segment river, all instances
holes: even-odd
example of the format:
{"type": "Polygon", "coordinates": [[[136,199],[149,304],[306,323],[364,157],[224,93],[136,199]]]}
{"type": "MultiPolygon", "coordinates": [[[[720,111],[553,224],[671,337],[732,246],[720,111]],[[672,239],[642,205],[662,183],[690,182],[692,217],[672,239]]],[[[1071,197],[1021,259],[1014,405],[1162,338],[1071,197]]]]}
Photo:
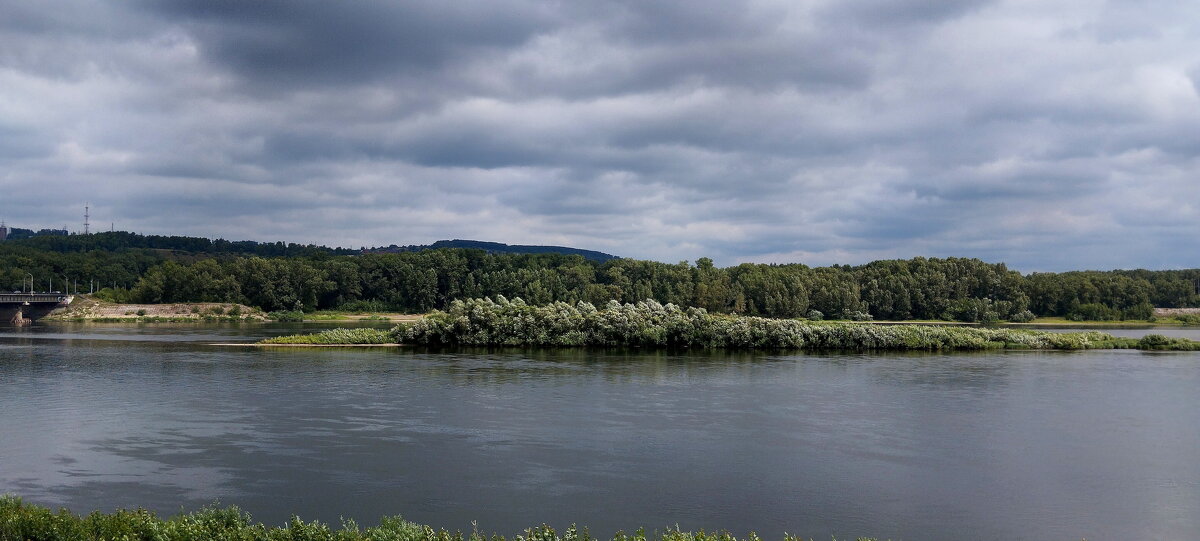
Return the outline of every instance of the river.
{"type": "MultiPolygon", "coordinates": [[[[604,538],[621,529],[724,529],[778,539],[786,532],[816,539],[873,536],[889,539],[1186,539],[1200,530],[1200,353],[1119,351],[920,354],[834,354],[569,350],[259,349],[212,346],[212,342],[251,341],[317,325],[50,325],[0,329],[0,492],[77,512],[139,506],[167,515],[212,503],[239,506],[268,525],[281,525],[292,514],[333,523],[346,516],[370,525],[387,514],[438,527],[509,534],[545,522],[561,529],[573,522],[604,538]]],[[[1167,332],[1200,340],[1200,329],[1167,332]]],[[[1146,330],[1111,331],[1133,337],[1146,330]]]]}

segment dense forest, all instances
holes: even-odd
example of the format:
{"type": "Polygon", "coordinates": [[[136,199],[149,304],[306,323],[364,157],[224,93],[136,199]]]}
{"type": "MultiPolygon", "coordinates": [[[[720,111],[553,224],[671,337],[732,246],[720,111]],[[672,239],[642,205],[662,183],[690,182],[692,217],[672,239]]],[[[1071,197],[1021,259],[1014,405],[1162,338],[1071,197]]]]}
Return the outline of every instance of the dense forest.
{"type": "Polygon", "coordinates": [[[535,304],[585,301],[600,306],[613,299],[626,304],[648,299],[717,312],[776,317],[903,320],[916,319],[950,319],[962,321],[1027,320],[1036,315],[1095,320],[1148,318],[1154,307],[1200,306],[1200,269],[1163,271],[1091,271],[1021,274],[1002,265],[965,258],[890,260],[855,266],[810,267],[802,264],[745,264],[719,269],[708,259],[672,264],[634,259],[590,260],[575,254],[491,254],[479,249],[446,249],[377,254],[294,244],[244,243],[182,237],[141,236],[130,233],[105,233],[86,236],[42,236],[0,243],[0,288],[19,290],[32,274],[39,289],[69,280],[78,283],[83,293],[96,286],[111,300],[152,303],[175,302],[239,302],[269,310],[357,309],[421,312],[448,307],[453,300],[501,295],[535,304]]]}

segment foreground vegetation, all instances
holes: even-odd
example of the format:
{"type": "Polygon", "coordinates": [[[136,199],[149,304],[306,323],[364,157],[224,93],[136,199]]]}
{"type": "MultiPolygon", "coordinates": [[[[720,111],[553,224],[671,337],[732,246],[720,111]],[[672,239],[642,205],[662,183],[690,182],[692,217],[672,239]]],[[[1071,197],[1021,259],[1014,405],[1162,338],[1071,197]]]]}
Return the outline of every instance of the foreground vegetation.
{"type": "Polygon", "coordinates": [[[611,302],[599,310],[589,303],[553,303],[543,306],[531,306],[518,299],[510,301],[501,297],[496,301],[487,298],[453,302],[448,311],[435,311],[424,318],[395,326],[391,331],[338,329],[317,334],[272,338],[262,344],[373,344],[391,342],[434,346],[588,346],[830,350],[928,350],[1057,349],[1066,350],[1103,349],[1200,350],[1200,342],[1152,334],[1140,339],[1120,338],[1099,332],[1061,333],[1005,328],[1000,329],[921,325],[878,325],[710,314],[701,308],[683,308],[650,300],[632,304],[611,302]]]}
{"type": "MultiPolygon", "coordinates": [[[[28,504],[13,496],[0,496],[0,541],[204,541],[217,540],[240,541],[507,541],[503,535],[464,534],[412,523],[398,517],[383,517],[377,527],[360,528],[353,520],[343,520],[340,529],[318,522],[305,522],[296,517],[280,528],[252,522],[250,515],[235,507],[211,508],[163,519],[146,510],[120,510],[110,514],[95,512],[83,517],[62,510],[56,512],[44,507],[28,504]]],[[[612,537],[612,541],[740,541],[728,532],[682,532],[677,529],[647,534],[641,529],[631,535],[620,531],[612,537]]],[[[548,525],[542,525],[515,536],[514,541],[591,541],[600,539],[591,536],[587,530],[572,526],[560,534],[548,525]]],[[[750,533],[744,541],[761,541],[757,535],[750,533]]],[[[784,541],[802,541],[795,536],[785,535],[784,541]]],[[[858,541],[871,541],[861,537],[858,541]]]]}
{"type": "Polygon", "coordinates": [[[745,264],[719,269],[708,259],[673,264],[629,259],[600,261],[564,254],[490,254],[482,250],[446,249],[380,254],[356,254],[350,250],[309,246],[231,242],[184,237],[156,237],[117,232],[88,235],[43,236],[0,243],[0,289],[20,290],[32,274],[38,287],[46,289],[52,276],[57,290],[65,280],[77,281],[84,291],[97,282],[106,301],[121,303],[234,302],[281,315],[322,310],[419,313],[448,308],[454,300],[490,296],[522,297],[532,304],[587,302],[600,307],[611,301],[630,303],[646,299],[722,313],[778,318],[990,321],[1027,321],[1037,316],[1065,317],[1074,320],[1148,320],[1156,307],[1200,307],[1200,270],[1079,272],[1019,274],[1003,265],[965,258],[890,260],[855,266],[810,267],[802,264],[745,264]]]}

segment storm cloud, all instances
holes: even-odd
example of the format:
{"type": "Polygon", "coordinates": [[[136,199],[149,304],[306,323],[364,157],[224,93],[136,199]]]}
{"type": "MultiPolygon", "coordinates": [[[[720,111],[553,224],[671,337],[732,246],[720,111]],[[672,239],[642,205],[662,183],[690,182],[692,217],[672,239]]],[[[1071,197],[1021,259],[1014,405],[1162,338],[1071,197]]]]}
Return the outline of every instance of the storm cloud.
{"type": "Polygon", "coordinates": [[[17,227],[81,229],[83,204],[90,202],[94,228],[357,247],[465,238],[527,244],[560,244],[670,262],[711,257],[723,265],[746,262],[860,263],[885,257],[975,256],[1025,270],[1200,267],[1200,6],[1186,2],[971,0],[579,2],[505,0],[442,2],[220,0],[100,2],[0,0],[0,218],[17,227]]]}

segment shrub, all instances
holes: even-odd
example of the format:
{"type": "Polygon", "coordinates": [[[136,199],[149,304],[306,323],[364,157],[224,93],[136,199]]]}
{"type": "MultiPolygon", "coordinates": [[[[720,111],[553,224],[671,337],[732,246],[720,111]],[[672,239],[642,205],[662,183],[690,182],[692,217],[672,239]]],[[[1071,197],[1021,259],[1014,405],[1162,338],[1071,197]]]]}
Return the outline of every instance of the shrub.
{"type": "Polygon", "coordinates": [[[1069,312],[1066,317],[1069,321],[1113,321],[1121,319],[1121,312],[1115,309],[1099,303],[1090,303],[1080,305],[1069,312]]]}
{"type": "Polygon", "coordinates": [[[145,316],[147,313],[148,312],[144,309],[138,309],[136,313],[137,316],[145,316]]]}
{"type": "Polygon", "coordinates": [[[1177,321],[1185,325],[1200,325],[1200,314],[1181,314],[1174,317],[1177,321]]]}
{"type": "Polygon", "coordinates": [[[384,312],[389,311],[390,307],[385,302],[378,300],[357,300],[343,303],[337,307],[338,311],[357,313],[368,312],[384,312]]]}
{"type": "Polygon", "coordinates": [[[1028,310],[1023,310],[1012,315],[1008,321],[1021,323],[1028,322],[1034,320],[1036,316],[1032,312],[1028,310]]]}
{"type": "Polygon", "coordinates": [[[268,319],[280,322],[302,322],[304,319],[304,315],[302,311],[295,310],[291,311],[279,311],[269,312],[267,315],[268,319]]]}
{"type": "Polygon", "coordinates": [[[1157,334],[1150,334],[1141,338],[1137,343],[1136,348],[1146,350],[1200,350],[1200,343],[1186,339],[1180,338],[1169,337],[1157,334]]]}
{"type": "Polygon", "coordinates": [[[824,319],[824,315],[820,310],[812,309],[806,314],[806,318],[810,320],[819,321],[824,319]]]}
{"type": "Polygon", "coordinates": [[[1154,306],[1148,302],[1143,302],[1131,307],[1130,307],[1122,311],[1122,319],[1131,320],[1147,320],[1153,318],[1154,312],[1154,306]]]}
{"type": "MultiPolygon", "coordinates": [[[[1014,315],[1010,314],[1013,309],[1013,303],[1006,301],[993,302],[990,298],[962,298],[950,302],[943,316],[945,319],[963,322],[994,323],[1000,320],[1005,314],[1009,314],[1010,321],[1014,315]]],[[[1029,313],[1030,319],[1032,319],[1032,313],[1029,313]]]]}
{"type": "Polygon", "coordinates": [[[111,303],[122,304],[134,302],[134,295],[132,291],[124,289],[103,288],[92,294],[94,298],[111,303]]]}

